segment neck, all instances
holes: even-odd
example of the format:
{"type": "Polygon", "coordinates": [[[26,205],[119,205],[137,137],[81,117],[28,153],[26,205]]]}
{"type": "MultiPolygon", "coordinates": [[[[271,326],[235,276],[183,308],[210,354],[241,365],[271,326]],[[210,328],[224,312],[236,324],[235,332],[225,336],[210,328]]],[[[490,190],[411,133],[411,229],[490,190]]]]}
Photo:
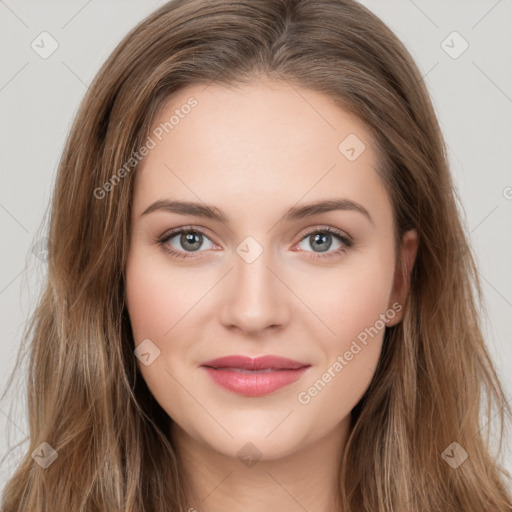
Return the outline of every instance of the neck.
{"type": "Polygon", "coordinates": [[[265,510],[286,510],[290,512],[341,512],[339,493],[339,466],[349,432],[350,416],[325,437],[281,458],[269,460],[261,453],[261,459],[257,460],[256,449],[249,446],[245,448],[247,455],[243,461],[221,453],[193,438],[175,423],[171,421],[171,439],[181,465],[187,477],[188,497],[187,509],[191,512],[220,512],[229,511],[258,512],[265,510]]]}

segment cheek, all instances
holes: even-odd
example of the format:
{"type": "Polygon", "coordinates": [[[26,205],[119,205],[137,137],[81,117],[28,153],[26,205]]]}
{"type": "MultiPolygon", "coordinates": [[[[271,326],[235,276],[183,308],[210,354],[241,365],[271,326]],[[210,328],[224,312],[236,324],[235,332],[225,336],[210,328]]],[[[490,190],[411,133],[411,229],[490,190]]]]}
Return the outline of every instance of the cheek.
{"type": "Polygon", "coordinates": [[[138,360],[138,366],[142,376],[155,399],[170,416],[182,420],[180,411],[188,411],[192,405],[179,382],[184,382],[188,376],[187,387],[194,387],[188,375],[182,375],[182,358],[187,359],[186,335],[183,330],[193,313],[192,309],[199,299],[208,289],[207,285],[186,272],[173,269],[154,258],[143,250],[136,249],[129,254],[126,269],[126,299],[135,346],[139,345],[144,340],[149,339],[159,348],[160,354],[147,366],[138,360]]]}
{"type": "Polygon", "coordinates": [[[375,372],[380,356],[387,318],[392,320],[396,313],[389,300],[392,288],[394,265],[394,254],[391,247],[387,252],[381,252],[373,258],[369,258],[349,267],[319,280],[310,304],[315,304],[315,312],[330,329],[319,326],[325,334],[316,338],[324,356],[315,373],[306,384],[297,400],[302,404],[316,403],[311,408],[326,411],[331,415],[339,419],[356,405],[368,387],[375,372]]]}
{"type": "Polygon", "coordinates": [[[367,328],[372,327],[379,318],[379,315],[384,313],[388,307],[388,301],[391,290],[392,270],[385,272],[381,267],[376,267],[361,274],[355,274],[345,277],[343,284],[344,289],[337,302],[339,310],[335,320],[334,329],[347,335],[347,328],[351,336],[356,336],[367,328]]]}
{"type": "Polygon", "coordinates": [[[191,312],[197,302],[208,290],[210,286],[196,274],[171,268],[155,259],[148,264],[149,258],[145,258],[141,250],[140,255],[136,252],[128,258],[126,272],[126,300],[135,341],[136,344],[145,338],[163,341],[169,336],[181,320],[191,312]]]}
{"type": "Polygon", "coordinates": [[[380,282],[371,279],[367,282],[355,279],[346,281],[343,292],[330,297],[337,306],[333,309],[331,305],[329,326],[335,333],[317,339],[324,357],[311,378],[307,380],[297,396],[297,401],[306,408],[308,415],[323,417],[327,425],[335,424],[345,418],[362,397],[370,384],[379,361],[385,329],[384,317],[392,318],[395,312],[386,306],[389,289],[387,280],[380,282]]]}
{"type": "MultiPolygon", "coordinates": [[[[380,331],[384,327],[380,315],[385,314],[390,307],[389,301],[392,289],[394,266],[393,251],[389,250],[371,258],[362,258],[357,262],[357,257],[336,269],[322,274],[318,273],[307,280],[302,280],[302,286],[298,282],[294,289],[305,301],[318,318],[322,321],[323,325],[316,320],[317,332],[316,339],[323,340],[324,351],[332,356],[333,350],[344,351],[351,341],[360,335],[364,339],[364,333],[376,325],[380,331]]],[[[314,338],[314,330],[310,334],[314,338]]],[[[306,316],[313,319],[312,315],[306,316]]]]}

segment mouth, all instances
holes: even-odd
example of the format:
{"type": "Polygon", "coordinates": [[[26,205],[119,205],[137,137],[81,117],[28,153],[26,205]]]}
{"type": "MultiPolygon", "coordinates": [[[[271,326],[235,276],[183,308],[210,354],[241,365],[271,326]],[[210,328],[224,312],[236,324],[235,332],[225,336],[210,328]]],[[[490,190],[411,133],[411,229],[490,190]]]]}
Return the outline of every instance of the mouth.
{"type": "Polygon", "coordinates": [[[265,356],[254,358],[243,356],[229,356],[207,361],[201,364],[214,382],[225,389],[243,396],[261,396],[269,394],[291,384],[301,378],[305,371],[311,366],[310,364],[276,356],[265,356]]]}

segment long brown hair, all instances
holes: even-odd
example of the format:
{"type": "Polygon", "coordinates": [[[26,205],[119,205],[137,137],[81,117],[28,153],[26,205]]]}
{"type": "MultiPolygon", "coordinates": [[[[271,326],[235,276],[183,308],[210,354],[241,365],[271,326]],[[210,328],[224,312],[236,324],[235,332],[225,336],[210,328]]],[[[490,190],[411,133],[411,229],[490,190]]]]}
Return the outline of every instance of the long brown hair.
{"type": "Polygon", "coordinates": [[[354,0],[175,0],[164,5],[133,29],[121,42],[97,74],[79,109],[61,160],[51,209],[48,270],[44,290],[24,337],[30,341],[28,390],[29,448],[4,490],[2,511],[130,511],[165,512],[189,509],[185,501],[187,482],[167,433],[170,420],[151,394],[137,369],[132,334],[125,306],[123,272],[129,245],[131,199],[139,148],[145,144],[154,117],[174,92],[196,83],[238,84],[266,76],[324,94],[363,121],[378,142],[381,175],[393,204],[397,242],[406,230],[416,228],[420,240],[403,322],[386,330],[381,358],[370,387],[352,412],[352,427],[340,467],[340,489],[344,512],[395,512],[409,510],[454,512],[511,511],[512,505],[504,483],[508,474],[501,468],[484,433],[491,421],[500,423],[500,448],[509,407],[485,346],[479,318],[482,295],[474,261],[469,249],[449,169],[444,141],[422,77],[406,49],[382,21],[354,0]],[[55,450],[59,457],[45,469],[30,456],[44,441],[55,450]],[[462,453],[468,457],[455,468],[449,461],[462,453]]]}

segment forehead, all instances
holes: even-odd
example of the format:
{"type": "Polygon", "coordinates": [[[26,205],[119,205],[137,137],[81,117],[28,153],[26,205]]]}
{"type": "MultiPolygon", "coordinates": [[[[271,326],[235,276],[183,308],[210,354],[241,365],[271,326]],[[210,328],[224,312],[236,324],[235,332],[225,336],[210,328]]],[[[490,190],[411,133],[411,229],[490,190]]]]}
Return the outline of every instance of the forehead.
{"type": "Polygon", "coordinates": [[[213,204],[242,199],[245,212],[256,212],[263,205],[267,208],[293,205],[302,200],[306,202],[339,196],[366,203],[378,216],[388,209],[387,196],[376,170],[378,166],[374,144],[369,132],[360,120],[339,108],[327,96],[283,82],[264,81],[246,85],[234,87],[197,84],[181,90],[171,97],[155,118],[150,135],[155,144],[137,168],[134,208],[141,212],[148,202],[169,197],[202,201],[213,204]]]}

